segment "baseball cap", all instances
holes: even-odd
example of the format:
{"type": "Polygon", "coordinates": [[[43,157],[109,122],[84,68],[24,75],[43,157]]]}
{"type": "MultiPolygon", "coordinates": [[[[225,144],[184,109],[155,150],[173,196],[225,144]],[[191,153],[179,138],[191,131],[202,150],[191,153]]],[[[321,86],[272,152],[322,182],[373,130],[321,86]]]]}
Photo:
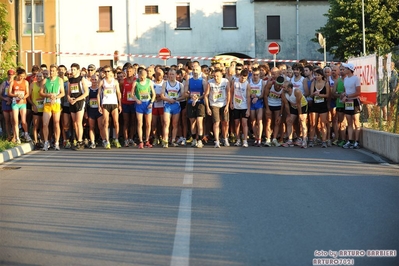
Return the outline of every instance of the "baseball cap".
{"type": "Polygon", "coordinates": [[[8,70],[7,74],[10,75],[15,75],[15,71],[13,69],[9,69],[11,70],[8,70]]]}
{"type": "Polygon", "coordinates": [[[349,69],[349,70],[354,71],[355,71],[355,65],[352,63],[342,63],[342,66],[349,69]]]}
{"type": "Polygon", "coordinates": [[[94,64],[89,64],[88,67],[88,69],[92,69],[96,70],[96,68],[94,64]]]}

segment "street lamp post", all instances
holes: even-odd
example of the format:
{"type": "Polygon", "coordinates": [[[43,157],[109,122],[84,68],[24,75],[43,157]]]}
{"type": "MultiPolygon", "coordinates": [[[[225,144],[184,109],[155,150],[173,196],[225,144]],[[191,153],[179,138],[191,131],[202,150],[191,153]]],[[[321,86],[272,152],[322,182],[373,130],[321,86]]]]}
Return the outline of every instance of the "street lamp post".
{"type": "Polygon", "coordinates": [[[363,43],[363,56],[367,55],[366,54],[366,50],[365,37],[365,22],[364,5],[364,0],[362,0],[362,27],[363,43]]]}

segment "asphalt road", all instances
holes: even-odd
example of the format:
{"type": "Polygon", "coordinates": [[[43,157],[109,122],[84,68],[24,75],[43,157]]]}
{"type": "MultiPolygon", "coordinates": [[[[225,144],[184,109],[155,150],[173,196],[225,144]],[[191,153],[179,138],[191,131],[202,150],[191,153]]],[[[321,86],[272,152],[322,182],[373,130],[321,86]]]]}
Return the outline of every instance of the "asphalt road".
{"type": "Polygon", "coordinates": [[[346,150],[335,147],[324,149],[318,147],[306,149],[295,148],[238,148],[234,147],[215,149],[209,145],[202,149],[186,148],[157,148],[140,150],[131,148],[113,149],[109,151],[99,148],[95,150],[34,152],[0,166],[0,265],[288,265],[313,265],[316,259],[332,259],[322,251],[354,250],[366,252],[372,250],[396,251],[396,257],[370,257],[366,255],[356,257],[348,253],[341,258],[352,259],[355,265],[399,265],[399,169],[397,165],[381,164],[362,150],[346,150]]]}

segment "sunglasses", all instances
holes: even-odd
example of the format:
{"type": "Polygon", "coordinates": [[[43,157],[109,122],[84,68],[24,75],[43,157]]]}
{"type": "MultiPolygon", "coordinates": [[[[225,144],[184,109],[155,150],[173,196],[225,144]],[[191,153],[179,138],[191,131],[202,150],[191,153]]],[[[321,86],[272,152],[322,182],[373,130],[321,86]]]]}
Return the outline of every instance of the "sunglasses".
{"type": "Polygon", "coordinates": [[[242,68],[236,68],[236,70],[242,70],[242,68]]]}

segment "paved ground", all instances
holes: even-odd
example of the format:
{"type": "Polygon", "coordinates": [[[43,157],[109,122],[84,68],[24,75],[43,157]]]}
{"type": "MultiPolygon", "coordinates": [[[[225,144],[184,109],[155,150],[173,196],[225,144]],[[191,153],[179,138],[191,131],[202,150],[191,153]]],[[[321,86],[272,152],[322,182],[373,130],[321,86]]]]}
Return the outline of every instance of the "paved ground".
{"type": "MultiPolygon", "coordinates": [[[[204,149],[181,148],[126,149],[70,151],[33,152],[0,166],[19,169],[0,171],[0,265],[312,265],[313,259],[330,257],[315,257],[315,251],[364,250],[399,250],[399,169],[396,165],[380,164],[365,152],[335,148],[322,149],[317,147],[305,150],[298,148],[227,148],[215,149],[208,145],[204,149]]],[[[399,257],[381,258],[343,256],[354,261],[356,265],[399,265],[399,257]]]]}

